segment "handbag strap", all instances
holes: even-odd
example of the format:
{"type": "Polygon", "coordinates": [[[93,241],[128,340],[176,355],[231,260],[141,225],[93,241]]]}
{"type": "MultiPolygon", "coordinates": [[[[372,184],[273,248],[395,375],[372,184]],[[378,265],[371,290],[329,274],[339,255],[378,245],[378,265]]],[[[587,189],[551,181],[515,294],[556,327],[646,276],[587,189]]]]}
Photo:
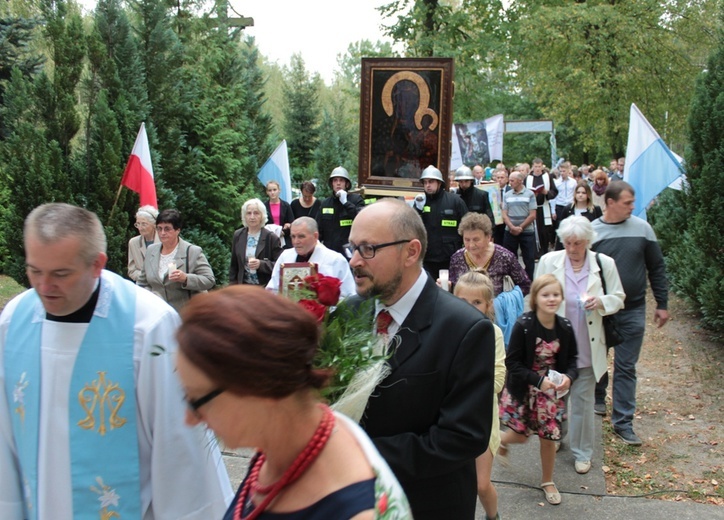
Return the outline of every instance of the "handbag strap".
{"type": "Polygon", "coordinates": [[[601,278],[602,287],[604,295],[608,294],[607,293],[605,277],[603,273],[602,265],[599,256],[599,255],[598,251],[595,255],[596,261],[600,271],[599,272],[600,280],[601,278]]]}

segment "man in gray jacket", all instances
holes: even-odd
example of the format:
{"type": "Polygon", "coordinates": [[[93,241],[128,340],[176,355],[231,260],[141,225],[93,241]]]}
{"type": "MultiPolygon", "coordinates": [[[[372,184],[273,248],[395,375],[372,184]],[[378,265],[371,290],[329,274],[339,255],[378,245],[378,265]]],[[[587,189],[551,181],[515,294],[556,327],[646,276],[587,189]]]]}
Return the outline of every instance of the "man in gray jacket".
{"type": "MultiPolygon", "coordinates": [[[[623,181],[610,184],[605,193],[606,214],[592,223],[597,235],[591,249],[612,257],[616,262],[626,296],[624,309],[617,314],[619,329],[624,337],[624,342],[615,347],[613,383],[613,404],[612,421],[616,435],[629,445],[640,446],[643,442],[634,432],[632,423],[636,407],[636,366],[641,350],[646,322],[646,280],[648,276],[656,302],[654,320],[660,328],[668,321],[668,281],[666,276],[664,259],[653,229],[646,221],[632,215],[636,193],[631,185],[623,181]]],[[[597,401],[602,386],[604,394],[607,380],[605,375],[597,388],[597,401]]]]}

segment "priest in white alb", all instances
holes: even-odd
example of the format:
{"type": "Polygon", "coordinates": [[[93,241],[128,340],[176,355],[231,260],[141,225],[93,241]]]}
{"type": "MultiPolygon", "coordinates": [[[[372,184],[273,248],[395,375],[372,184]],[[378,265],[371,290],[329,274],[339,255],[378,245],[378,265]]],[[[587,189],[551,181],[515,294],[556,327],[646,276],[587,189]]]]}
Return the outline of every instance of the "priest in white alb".
{"type": "Polygon", "coordinates": [[[68,204],[47,204],[34,209],[26,220],[24,232],[27,272],[32,288],[13,299],[0,314],[0,517],[4,520],[71,519],[174,519],[195,520],[221,518],[233,494],[217,444],[207,431],[183,425],[187,406],[174,370],[175,332],[180,320],[176,312],[161,299],[104,269],[107,260],[105,234],[96,214],[68,204]]]}

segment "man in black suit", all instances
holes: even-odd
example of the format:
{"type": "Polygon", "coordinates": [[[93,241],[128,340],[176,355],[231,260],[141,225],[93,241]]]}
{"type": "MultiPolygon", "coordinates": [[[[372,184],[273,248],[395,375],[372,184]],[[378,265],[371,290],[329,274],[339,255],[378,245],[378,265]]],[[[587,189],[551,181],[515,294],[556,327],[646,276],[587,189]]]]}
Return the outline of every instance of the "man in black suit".
{"type": "Polygon", "coordinates": [[[403,201],[384,199],[363,209],[353,223],[348,246],[358,294],[349,303],[353,306],[363,298],[376,297],[375,315],[388,311],[392,318],[388,331],[391,373],[372,393],[360,422],[392,469],[405,490],[416,520],[438,519],[473,520],[477,498],[475,458],[487,449],[492,420],[494,348],[494,333],[492,323],[471,306],[439,288],[421,267],[427,244],[425,228],[419,215],[403,201]]]}

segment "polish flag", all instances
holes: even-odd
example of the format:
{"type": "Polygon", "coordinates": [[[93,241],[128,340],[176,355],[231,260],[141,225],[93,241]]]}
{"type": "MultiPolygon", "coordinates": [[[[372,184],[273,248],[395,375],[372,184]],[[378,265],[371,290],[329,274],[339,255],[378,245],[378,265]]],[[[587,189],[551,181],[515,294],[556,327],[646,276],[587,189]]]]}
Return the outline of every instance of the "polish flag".
{"type": "Polygon", "coordinates": [[[145,127],[145,123],[142,123],[130,156],[123,174],[121,185],[125,186],[131,190],[140,194],[140,206],[149,205],[158,208],[156,192],[149,145],[145,127]]]}

